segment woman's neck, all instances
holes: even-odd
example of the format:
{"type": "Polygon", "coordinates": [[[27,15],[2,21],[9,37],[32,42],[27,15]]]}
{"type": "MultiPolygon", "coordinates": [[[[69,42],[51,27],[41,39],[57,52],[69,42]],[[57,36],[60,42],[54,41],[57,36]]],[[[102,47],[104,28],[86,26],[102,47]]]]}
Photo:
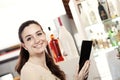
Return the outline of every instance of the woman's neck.
{"type": "Polygon", "coordinates": [[[42,53],[35,56],[30,56],[29,60],[27,61],[32,63],[38,65],[39,65],[45,68],[47,68],[46,63],[45,52],[42,53]]]}

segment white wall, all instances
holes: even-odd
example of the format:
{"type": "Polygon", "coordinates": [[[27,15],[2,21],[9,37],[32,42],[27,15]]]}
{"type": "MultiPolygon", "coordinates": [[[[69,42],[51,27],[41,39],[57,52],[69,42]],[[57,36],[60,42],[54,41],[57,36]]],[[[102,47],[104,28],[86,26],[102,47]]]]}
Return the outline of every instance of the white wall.
{"type": "Polygon", "coordinates": [[[55,29],[55,24],[54,26],[53,19],[54,19],[59,16],[65,14],[66,14],[62,1],[63,0],[0,0],[0,49],[2,49],[18,43],[19,43],[18,36],[18,29],[22,22],[27,21],[25,20],[33,19],[38,21],[43,27],[46,32],[48,30],[46,30],[48,26],[54,27],[51,29],[55,29]]]}
{"type": "MultiPolygon", "coordinates": [[[[53,20],[54,19],[59,16],[65,14],[66,14],[65,11],[62,1],[63,0],[0,0],[0,50],[4,48],[9,47],[15,44],[18,44],[19,42],[18,36],[17,32],[18,34],[18,29],[22,22],[26,21],[27,20],[32,19],[36,20],[42,25],[44,30],[46,31],[48,30],[46,30],[48,26],[54,27],[53,28],[51,28],[55,30],[55,26],[53,20]]],[[[15,77],[18,74],[15,71],[16,60],[12,60],[12,61],[1,64],[0,65],[0,75],[4,74],[8,72],[12,72],[15,77]]]]}

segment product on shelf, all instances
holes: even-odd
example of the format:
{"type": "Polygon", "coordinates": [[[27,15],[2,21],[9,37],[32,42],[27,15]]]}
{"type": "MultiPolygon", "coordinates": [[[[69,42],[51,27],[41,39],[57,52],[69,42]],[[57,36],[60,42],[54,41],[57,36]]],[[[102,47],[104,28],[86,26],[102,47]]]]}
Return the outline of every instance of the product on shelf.
{"type": "Polygon", "coordinates": [[[116,36],[115,32],[114,31],[110,29],[108,32],[108,35],[110,39],[110,41],[112,45],[113,46],[117,46],[118,44],[118,43],[115,36],[116,36]]]}
{"type": "Polygon", "coordinates": [[[60,26],[59,31],[59,38],[63,51],[63,55],[64,55],[66,59],[70,59],[78,56],[77,48],[76,47],[72,36],[68,30],[67,32],[67,28],[66,30],[65,26],[63,26],[62,22],[60,18],[61,17],[58,17],[58,21],[60,26]]]}
{"type": "Polygon", "coordinates": [[[98,9],[101,20],[109,19],[108,18],[107,12],[106,12],[104,7],[103,6],[99,1],[98,4],[98,9]]]}
{"type": "Polygon", "coordinates": [[[50,39],[49,45],[52,55],[52,56],[55,61],[55,62],[59,62],[64,60],[64,59],[61,52],[58,40],[54,38],[54,35],[52,34],[50,35],[51,41],[50,39]]]}

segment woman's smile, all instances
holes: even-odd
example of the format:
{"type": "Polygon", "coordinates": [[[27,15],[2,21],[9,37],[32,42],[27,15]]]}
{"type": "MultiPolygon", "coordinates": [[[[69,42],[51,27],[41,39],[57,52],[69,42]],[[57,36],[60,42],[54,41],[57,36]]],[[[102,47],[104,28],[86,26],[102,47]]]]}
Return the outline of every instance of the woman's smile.
{"type": "Polygon", "coordinates": [[[38,49],[42,47],[43,45],[43,43],[39,43],[41,44],[35,44],[33,47],[38,49]]]}

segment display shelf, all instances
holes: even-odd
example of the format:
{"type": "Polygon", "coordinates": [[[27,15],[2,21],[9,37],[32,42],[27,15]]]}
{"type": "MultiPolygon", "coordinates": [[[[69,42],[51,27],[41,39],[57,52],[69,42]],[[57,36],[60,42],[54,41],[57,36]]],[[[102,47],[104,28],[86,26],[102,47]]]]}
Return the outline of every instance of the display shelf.
{"type": "MultiPolygon", "coordinates": [[[[77,27],[79,37],[77,38],[79,41],[79,42],[83,40],[84,39],[93,39],[93,37],[96,37],[100,44],[100,47],[94,51],[98,51],[98,55],[97,52],[92,53],[94,54],[93,58],[95,62],[94,64],[95,64],[100,75],[99,75],[95,77],[92,76],[90,79],[87,80],[92,80],[96,79],[101,80],[119,80],[118,75],[118,73],[114,74],[115,73],[111,73],[111,69],[114,67],[109,66],[110,62],[108,62],[108,59],[112,59],[105,56],[107,55],[108,57],[109,53],[110,53],[114,52],[115,54],[115,52],[114,49],[111,48],[116,47],[118,46],[116,45],[113,46],[110,41],[108,34],[109,28],[111,28],[111,26],[119,29],[120,32],[120,20],[119,16],[114,17],[110,18],[110,17],[107,19],[102,21],[100,18],[100,16],[98,12],[98,0],[76,0],[78,1],[74,0],[70,0],[69,4],[73,17],[74,23],[75,21],[76,29],[77,27]],[[77,6],[82,3],[83,3],[83,6],[85,1],[88,1],[85,5],[87,4],[88,6],[88,3],[92,4],[89,8],[91,8],[95,14],[96,20],[95,24],[91,19],[94,17],[90,18],[92,16],[87,14],[89,14],[89,9],[87,11],[87,8],[81,9],[77,6]],[[102,46],[101,47],[101,42],[103,41],[102,45],[106,44],[106,45],[110,44],[110,45],[106,47],[102,46]],[[83,10],[85,14],[80,14],[80,11],[78,10],[83,10]],[[117,74],[117,79],[112,79],[116,76],[117,74]],[[90,30],[93,29],[93,32],[90,30]],[[104,67],[104,69],[102,68],[100,67],[104,67]],[[87,19],[84,18],[88,17],[87,18],[87,19]],[[92,32],[92,34],[89,33],[92,32]],[[101,51],[102,49],[103,51],[103,52],[101,51]],[[88,15],[85,15],[86,14],[88,15]],[[94,32],[96,33],[93,33],[94,32]]],[[[116,0],[108,0],[112,2],[113,1],[118,1],[116,0]]],[[[115,67],[117,66],[112,65],[115,67]]],[[[113,54],[114,56],[116,55],[114,54],[113,54]]],[[[80,46],[79,44],[78,46],[80,46]]],[[[91,71],[90,72],[91,74],[91,71]]]]}
{"type": "Polygon", "coordinates": [[[101,79],[102,80],[119,80],[120,78],[119,74],[120,70],[119,68],[120,66],[120,60],[116,57],[118,56],[116,56],[118,52],[117,53],[116,47],[112,47],[108,49],[102,49],[96,52],[94,52],[94,58],[99,72],[101,79]],[[102,68],[103,67],[105,68],[102,68]]]}
{"type": "Polygon", "coordinates": [[[9,52],[10,53],[4,53],[4,54],[0,56],[0,64],[5,63],[12,60],[17,59],[19,54],[19,49],[17,49],[17,50],[9,52]]]}
{"type": "Polygon", "coordinates": [[[0,64],[13,60],[17,58],[18,58],[20,47],[20,45],[18,44],[4,49],[2,49],[0,51],[0,64]]]}

